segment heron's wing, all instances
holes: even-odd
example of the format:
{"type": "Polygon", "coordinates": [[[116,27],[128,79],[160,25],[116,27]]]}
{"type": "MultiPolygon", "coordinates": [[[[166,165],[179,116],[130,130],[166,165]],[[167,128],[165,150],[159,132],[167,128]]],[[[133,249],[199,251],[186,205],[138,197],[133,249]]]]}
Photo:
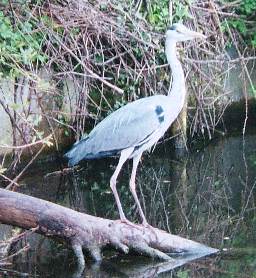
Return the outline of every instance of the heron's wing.
{"type": "Polygon", "coordinates": [[[160,128],[164,120],[163,96],[156,96],[142,99],[128,104],[112,113],[101,122],[92,130],[87,139],[87,151],[91,153],[106,152],[114,150],[121,150],[130,147],[134,147],[138,146],[151,135],[160,128]]]}
{"type": "Polygon", "coordinates": [[[170,121],[169,116],[173,114],[169,113],[170,106],[167,96],[158,95],[137,100],[122,107],[111,114],[96,126],[87,137],[74,144],[71,150],[65,154],[65,157],[69,159],[69,165],[71,166],[76,164],[83,159],[93,159],[99,157],[113,155],[124,149],[131,147],[135,148],[153,139],[158,140],[160,134],[164,132],[170,121]]]}

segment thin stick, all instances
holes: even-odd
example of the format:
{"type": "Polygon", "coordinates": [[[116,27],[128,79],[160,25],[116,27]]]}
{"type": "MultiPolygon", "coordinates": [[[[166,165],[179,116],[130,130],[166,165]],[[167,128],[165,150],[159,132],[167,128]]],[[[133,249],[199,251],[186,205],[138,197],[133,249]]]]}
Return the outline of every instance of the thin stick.
{"type": "Polygon", "coordinates": [[[16,184],[17,182],[24,173],[29,167],[36,159],[43,150],[44,149],[46,145],[43,145],[37,153],[30,161],[23,169],[12,181],[5,189],[10,190],[12,188],[13,184],[16,184]]]}

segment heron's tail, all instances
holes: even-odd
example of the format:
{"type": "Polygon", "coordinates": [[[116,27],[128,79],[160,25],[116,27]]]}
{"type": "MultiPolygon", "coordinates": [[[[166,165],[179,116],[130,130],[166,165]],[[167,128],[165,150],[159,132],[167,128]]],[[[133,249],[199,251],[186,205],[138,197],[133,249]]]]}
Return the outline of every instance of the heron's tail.
{"type": "MultiPolygon", "coordinates": [[[[64,155],[68,160],[68,164],[69,166],[73,166],[83,159],[89,160],[94,159],[96,159],[104,157],[112,156],[116,155],[120,153],[121,149],[99,150],[95,151],[95,145],[91,139],[89,141],[89,136],[85,138],[74,144],[70,151],[69,151],[64,155]]],[[[100,147],[97,148],[100,149],[100,147]]]]}
{"type": "Polygon", "coordinates": [[[73,166],[75,165],[84,158],[86,154],[85,151],[85,141],[87,141],[87,138],[85,138],[74,144],[70,151],[69,151],[66,153],[65,153],[64,157],[68,159],[68,164],[69,166],[73,166]]]}

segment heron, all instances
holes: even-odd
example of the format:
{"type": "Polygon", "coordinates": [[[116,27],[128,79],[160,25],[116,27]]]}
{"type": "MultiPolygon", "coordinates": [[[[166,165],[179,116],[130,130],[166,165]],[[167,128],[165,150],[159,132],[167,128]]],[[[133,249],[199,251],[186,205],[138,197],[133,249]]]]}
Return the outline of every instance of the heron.
{"type": "Polygon", "coordinates": [[[181,23],[176,23],[167,28],[165,40],[165,53],[172,72],[173,81],[170,89],[168,95],[162,95],[158,94],[151,96],[142,98],[129,103],[110,114],[93,128],[89,135],[74,144],[72,148],[64,155],[68,160],[69,166],[73,166],[83,159],[88,160],[111,156],[120,155],[118,163],[114,172],[110,179],[110,184],[117,206],[121,222],[127,223],[131,223],[125,216],[116,187],[117,179],[120,172],[125,162],[129,159],[133,159],[133,164],[129,184],[130,190],[137,206],[140,217],[141,217],[143,226],[149,226],[139,201],[136,191],[136,185],[135,181],[137,168],[144,151],[151,149],[165,133],[178,116],[184,105],[186,95],[185,80],[184,73],[180,62],[176,54],[176,43],[198,38],[205,39],[204,35],[189,29],[181,23]]]}

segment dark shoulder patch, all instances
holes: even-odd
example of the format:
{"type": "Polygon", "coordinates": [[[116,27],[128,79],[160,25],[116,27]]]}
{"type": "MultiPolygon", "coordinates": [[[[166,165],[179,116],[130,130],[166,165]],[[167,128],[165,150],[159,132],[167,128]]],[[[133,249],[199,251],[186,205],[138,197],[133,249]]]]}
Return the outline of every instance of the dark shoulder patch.
{"type": "Polygon", "coordinates": [[[157,105],[155,111],[158,118],[159,123],[162,123],[164,120],[164,111],[162,107],[163,106],[158,105],[158,107],[157,105]]]}
{"type": "Polygon", "coordinates": [[[163,106],[158,105],[158,107],[157,105],[155,111],[157,115],[159,115],[163,113],[164,111],[162,107],[163,106]]]}
{"type": "Polygon", "coordinates": [[[164,120],[164,116],[159,116],[158,119],[161,124],[164,120]]]}

